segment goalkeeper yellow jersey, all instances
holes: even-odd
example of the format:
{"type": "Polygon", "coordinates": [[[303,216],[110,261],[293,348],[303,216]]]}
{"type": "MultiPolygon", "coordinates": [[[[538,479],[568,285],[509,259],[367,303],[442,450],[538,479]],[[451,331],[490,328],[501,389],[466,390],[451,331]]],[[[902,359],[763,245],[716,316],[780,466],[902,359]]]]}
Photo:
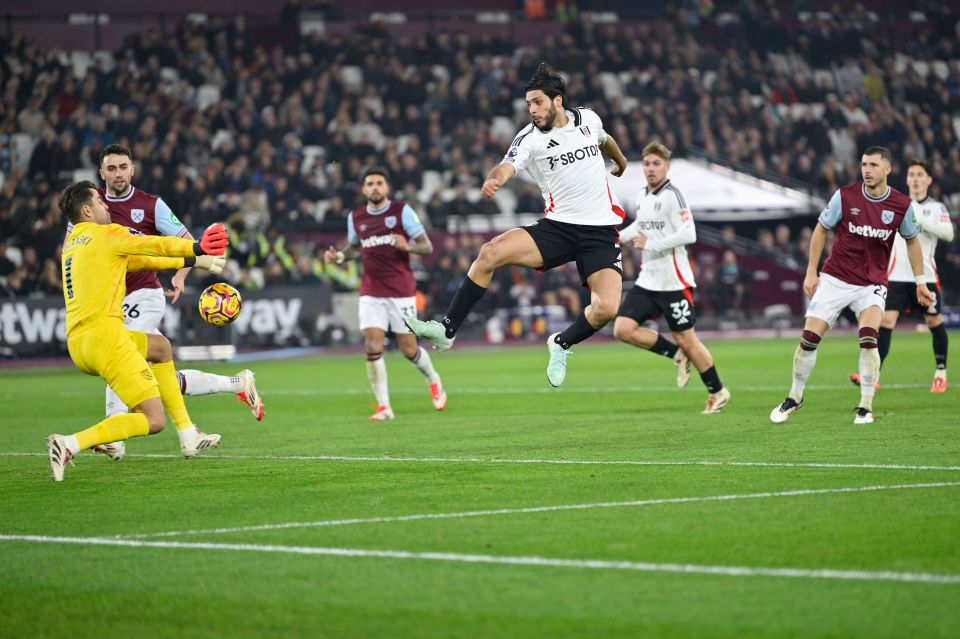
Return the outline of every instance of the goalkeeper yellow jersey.
{"type": "Polygon", "coordinates": [[[184,257],[194,257],[193,241],[181,238],[161,236],[146,236],[135,230],[116,224],[100,224],[85,222],[76,225],[65,241],[62,257],[62,277],[66,311],[66,331],[68,336],[94,321],[106,318],[114,318],[123,322],[122,301],[126,294],[125,278],[128,271],[155,271],[182,268],[184,264],[184,257]]]}

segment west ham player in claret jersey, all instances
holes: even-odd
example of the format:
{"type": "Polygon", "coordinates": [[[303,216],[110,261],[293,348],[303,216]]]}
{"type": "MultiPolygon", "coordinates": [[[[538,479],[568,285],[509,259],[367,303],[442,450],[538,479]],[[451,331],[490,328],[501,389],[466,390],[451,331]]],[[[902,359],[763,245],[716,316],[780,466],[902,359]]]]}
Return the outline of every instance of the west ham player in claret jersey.
{"type": "MultiPolygon", "coordinates": [[[[135,170],[130,150],[123,145],[111,144],[101,151],[100,175],[107,186],[98,190],[109,211],[112,222],[134,229],[145,235],[193,238],[174,213],[159,196],[147,193],[131,185],[135,170]]],[[[128,329],[153,334],[160,334],[159,329],[165,309],[165,294],[157,275],[151,272],[128,273],[126,280],[126,295],[123,301],[124,324],[128,329]]],[[[256,388],[253,371],[244,370],[233,376],[216,375],[195,370],[178,370],[181,392],[185,395],[203,395],[215,393],[233,393],[249,406],[255,418],[259,420],[263,418],[263,405],[256,388]]],[[[178,432],[182,449],[193,440],[203,440],[201,448],[205,449],[219,444],[220,435],[188,429],[178,432]]],[[[128,408],[109,386],[106,392],[106,416],[110,416],[127,412],[128,408]]],[[[185,279],[189,269],[179,269],[172,279],[172,290],[165,293],[174,304],[183,292],[185,279]]],[[[99,446],[94,449],[115,460],[122,459],[125,453],[123,441],[99,446]]]]}
{"type": "Polygon", "coordinates": [[[677,367],[677,383],[682,389],[690,379],[689,368],[692,361],[708,391],[707,403],[701,414],[716,414],[730,402],[731,392],[721,383],[712,355],[695,333],[696,313],[692,291],[696,285],[685,246],[696,242],[696,233],[693,216],[680,190],[668,180],[671,152],[663,143],[653,142],[643,149],[642,161],[647,187],[637,195],[636,220],[620,232],[620,243],[631,242],[642,251],[642,267],[634,287],[629,290],[622,304],[614,325],[614,334],[619,340],[664,356],[673,360],[677,367]],[[645,321],[661,316],[665,318],[676,343],[661,336],[658,332],[641,326],[645,321]]]}
{"type": "MultiPolygon", "coordinates": [[[[935,363],[935,370],[930,392],[943,394],[947,389],[947,371],[948,335],[941,316],[942,304],[941,288],[935,261],[935,255],[938,239],[950,243],[954,237],[954,230],[948,210],[944,204],[929,196],[928,192],[932,179],[928,164],[920,159],[908,162],[907,183],[914,209],[917,215],[916,222],[920,231],[919,238],[922,250],[926,283],[936,296],[936,303],[932,306],[920,307],[913,292],[914,285],[907,255],[907,246],[901,236],[896,238],[888,267],[889,289],[886,307],[879,331],[878,348],[882,367],[890,348],[893,330],[901,313],[915,311],[922,313],[931,334],[935,363]]],[[[860,385],[860,375],[854,372],[849,379],[856,385],[860,385]]]]}
{"type": "Polygon", "coordinates": [[[372,421],[394,420],[395,414],[391,407],[383,352],[387,330],[392,331],[401,352],[426,378],[434,407],[439,411],[445,408],[447,397],[428,352],[417,344],[417,340],[404,323],[404,317],[416,317],[416,283],[410,264],[410,254],[429,255],[433,248],[426,231],[409,204],[388,199],[390,182],[384,168],[371,168],[364,172],[362,190],[367,205],[352,211],[348,217],[348,243],[342,252],[330,247],[325,253],[323,261],[340,263],[359,254],[362,262],[362,274],[359,303],[359,322],[364,341],[367,363],[367,375],[378,405],[374,414],[368,418],[372,421]]]}
{"type": "Polygon", "coordinates": [[[592,336],[614,317],[619,306],[622,289],[622,260],[617,228],[624,218],[624,213],[614,197],[607,179],[605,158],[612,159],[616,165],[612,172],[617,177],[625,171],[628,163],[613,138],[604,131],[602,121],[596,113],[587,108],[566,108],[564,80],[544,62],[527,84],[525,97],[532,120],[515,138],[502,162],[489,173],[482,187],[482,196],[490,198],[520,170],[525,169],[541,188],[545,204],[545,217],[525,227],[513,229],[484,244],[455,295],[442,322],[406,319],[415,334],[432,342],[437,350],[449,350],[459,327],[475,304],[484,295],[497,268],[510,265],[547,270],[575,260],[582,284],[590,289],[591,302],[565,331],[551,335],[547,342],[549,357],[547,377],[550,386],[559,387],[565,379],[567,357],[572,346],[592,336]]]}
{"type": "Polygon", "coordinates": [[[891,170],[891,154],[884,147],[869,147],[863,154],[861,162],[862,182],[845,186],[836,191],[820,216],[811,238],[809,260],[803,290],[811,298],[802,335],[794,356],[792,386],[788,396],[770,414],[771,422],[782,423],[803,405],[805,384],[815,364],[817,348],[823,336],[847,305],[858,316],[860,349],[859,366],[861,398],[854,417],[854,424],[873,423],[872,403],[881,359],[877,351],[878,331],[886,303],[889,260],[895,234],[899,232],[906,242],[908,259],[914,277],[916,298],[923,307],[935,304],[935,298],[927,288],[914,205],[906,195],[888,186],[887,177],[891,170]],[[818,276],[817,271],[828,228],[835,231],[835,239],[831,253],[818,276]]]}

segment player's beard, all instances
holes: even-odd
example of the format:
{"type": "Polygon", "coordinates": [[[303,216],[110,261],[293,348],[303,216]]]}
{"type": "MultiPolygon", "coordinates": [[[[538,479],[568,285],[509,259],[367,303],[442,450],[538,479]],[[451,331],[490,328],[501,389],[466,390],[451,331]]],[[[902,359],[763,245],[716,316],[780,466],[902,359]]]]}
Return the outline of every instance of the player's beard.
{"type": "Polygon", "coordinates": [[[551,106],[551,108],[546,117],[542,118],[542,125],[538,125],[534,122],[535,126],[541,131],[546,132],[552,129],[556,120],[557,116],[557,110],[555,106],[551,106]]]}
{"type": "Polygon", "coordinates": [[[124,195],[129,188],[130,182],[125,179],[119,187],[118,187],[116,182],[111,182],[109,189],[112,196],[117,197],[124,195]]]}
{"type": "Polygon", "coordinates": [[[368,203],[374,208],[379,208],[383,204],[386,199],[386,197],[378,193],[368,196],[368,203]]]}

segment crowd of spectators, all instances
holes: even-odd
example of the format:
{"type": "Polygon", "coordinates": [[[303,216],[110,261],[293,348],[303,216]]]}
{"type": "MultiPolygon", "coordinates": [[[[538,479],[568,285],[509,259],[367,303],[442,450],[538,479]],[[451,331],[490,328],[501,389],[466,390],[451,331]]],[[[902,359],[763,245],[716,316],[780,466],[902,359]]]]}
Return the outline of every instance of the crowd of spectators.
{"type": "MultiPolygon", "coordinates": [[[[359,178],[367,165],[385,165],[391,172],[395,196],[411,202],[431,228],[456,228],[453,219],[508,210],[536,212],[543,207],[537,189],[517,179],[507,200],[478,201],[477,188],[527,118],[522,99],[524,83],[542,59],[568,74],[568,103],[594,107],[629,158],[651,139],[660,138],[680,156],[702,153],[758,172],[802,182],[823,195],[858,176],[858,150],[873,144],[887,145],[897,158],[924,157],[934,169],[934,198],[960,192],[960,16],[943,4],[924,7],[926,22],[905,24],[903,16],[874,15],[859,5],[838,6],[830,14],[800,14],[777,3],[745,2],[740,9],[710,13],[676,8],[663,20],[597,25],[586,15],[544,38],[538,47],[518,46],[507,31],[495,36],[440,31],[417,37],[395,36],[383,23],[365,22],[348,35],[300,35],[292,23],[288,49],[255,39],[244,15],[186,20],[169,35],[150,29],[114,53],[88,56],[41,48],[18,33],[0,39],[0,296],[57,292],[59,251],[64,225],[55,203],[56,190],[83,170],[96,170],[99,150],[114,141],[130,145],[137,163],[136,186],[160,194],[191,229],[226,220],[235,232],[231,279],[246,287],[323,282],[347,291],[359,281],[355,267],[325,268],[314,240],[319,234],[344,233],[346,211],[359,204],[359,178]]],[[[468,239],[459,247],[446,246],[433,262],[442,266],[420,278],[440,308],[476,246],[468,239]]],[[[530,298],[526,277],[507,270],[497,281],[496,304],[530,298]]],[[[575,279],[563,272],[550,275],[547,291],[571,310],[580,302],[575,279]]],[[[761,245],[804,266],[803,250],[782,251],[777,231],[757,237],[761,245]]],[[[296,20],[295,1],[285,11],[284,20],[296,20]]]]}

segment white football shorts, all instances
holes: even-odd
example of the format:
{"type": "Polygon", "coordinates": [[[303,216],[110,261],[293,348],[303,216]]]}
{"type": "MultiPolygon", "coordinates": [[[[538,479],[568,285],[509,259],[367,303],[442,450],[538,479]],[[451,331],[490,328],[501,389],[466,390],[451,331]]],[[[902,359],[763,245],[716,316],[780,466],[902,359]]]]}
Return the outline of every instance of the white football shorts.
{"type": "Polygon", "coordinates": [[[160,334],[160,328],[166,307],[166,299],[162,288],[144,288],[131,292],[124,298],[122,306],[124,317],[124,326],[130,330],[138,331],[150,334],[160,334]]]}
{"type": "Polygon", "coordinates": [[[403,334],[411,333],[403,321],[403,317],[416,317],[416,302],[415,297],[387,297],[359,296],[359,327],[361,331],[368,328],[377,328],[385,331],[392,330],[394,334],[403,334]]]}
{"type": "Polygon", "coordinates": [[[843,309],[848,305],[857,317],[866,309],[871,306],[878,306],[881,311],[885,310],[887,291],[887,286],[879,284],[864,285],[850,284],[826,274],[821,274],[819,285],[807,309],[805,316],[818,318],[827,322],[832,328],[843,309]]]}

